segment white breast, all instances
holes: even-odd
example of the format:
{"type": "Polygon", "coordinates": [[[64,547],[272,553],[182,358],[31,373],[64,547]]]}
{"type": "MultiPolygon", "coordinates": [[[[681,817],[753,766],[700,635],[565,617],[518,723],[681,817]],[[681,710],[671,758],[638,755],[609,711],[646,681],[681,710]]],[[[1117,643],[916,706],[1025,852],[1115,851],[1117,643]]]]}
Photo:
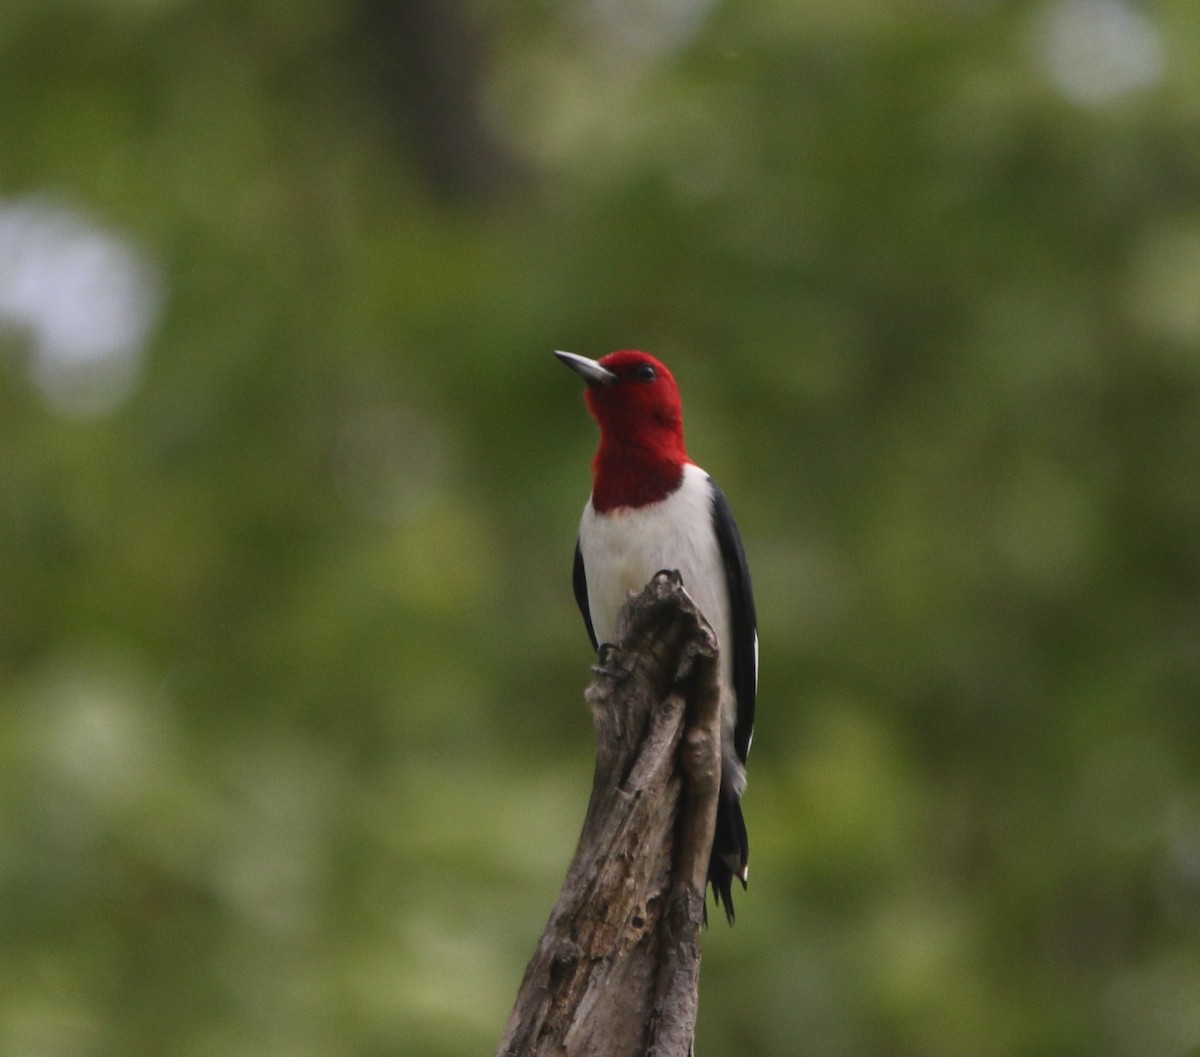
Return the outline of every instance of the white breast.
{"type": "Polygon", "coordinates": [[[658,570],[679,570],[684,587],[716,633],[720,652],[721,711],[723,723],[723,780],[740,795],[745,785],[745,772],[732,744],[738,706],[732,682],[732,643],[727,579],[713,522],[712,494],[706,471],[688,463],[680,487],[664,501],[638,508],[622,508],[600,515],[595,512],[589,499],[581,520],[579,539],[586,575],[589,609],[597,642],[613,642],[617,613],[632,592],[641,591],[658,570]]]}
{"type": "Polygon", "coordinates": [[[677,568],[690,596],[712,626],[722,647],[721,664],[723,684],[730,686],[731,660],[724,646],[730,641],[728,592],[723,564],[712,520],[712,499],[706,471],[689,463],[679,489],[661,502],[638,508],[621,508],[598,516],[589,501],[583,513],[579,537],[586,572],[590,614],[598,642],[613,642],[616,616],[631,591],[640,591],[657,571],[677,568]]]}

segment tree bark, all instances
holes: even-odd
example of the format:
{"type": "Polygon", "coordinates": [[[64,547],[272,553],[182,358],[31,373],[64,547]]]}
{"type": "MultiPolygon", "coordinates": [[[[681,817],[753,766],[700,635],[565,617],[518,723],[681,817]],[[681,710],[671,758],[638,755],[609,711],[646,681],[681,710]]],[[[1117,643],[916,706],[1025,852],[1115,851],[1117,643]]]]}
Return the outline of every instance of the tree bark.
{"type": "Polygon", "coordinates": [[[618,645],[602,654],[586,696],[597,730],[597,754],[592,793],[577,849],[547,926],[525,974],[497,1057],[635,1057],[689,1057],[697,1012],[701,930],[705,917],[705,888],[720,778],[720,731],[717,650],[714,634],[673,574],[661,573],[622,609],[617,626],[618,645]]]}

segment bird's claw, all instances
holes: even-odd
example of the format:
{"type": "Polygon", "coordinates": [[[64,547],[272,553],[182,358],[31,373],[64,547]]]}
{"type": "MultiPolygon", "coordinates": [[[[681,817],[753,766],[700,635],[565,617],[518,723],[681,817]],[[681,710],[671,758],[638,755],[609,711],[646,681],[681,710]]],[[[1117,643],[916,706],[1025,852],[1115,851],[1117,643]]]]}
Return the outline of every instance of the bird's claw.
{"type": "Polygon", "coordinates": [[[592,667],[592,671],[599,675],[614,675],[614,669],[607,666],[617,652],[617,646],[610,642],[601,642],[600,647],[596,652],[596,661],[592,667]]]}

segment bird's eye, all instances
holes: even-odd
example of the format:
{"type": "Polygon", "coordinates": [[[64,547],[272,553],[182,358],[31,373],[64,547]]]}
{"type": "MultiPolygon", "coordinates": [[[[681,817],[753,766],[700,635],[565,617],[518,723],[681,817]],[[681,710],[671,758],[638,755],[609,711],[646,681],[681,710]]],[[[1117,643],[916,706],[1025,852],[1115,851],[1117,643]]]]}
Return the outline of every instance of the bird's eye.
{"type": "Polygon", "coordinates": [[[657,376],[656,370],[653,365],[644,362],[635,369],[635,376],[638,380],[646,382],[651,382],[655,380],[657,376]]]}

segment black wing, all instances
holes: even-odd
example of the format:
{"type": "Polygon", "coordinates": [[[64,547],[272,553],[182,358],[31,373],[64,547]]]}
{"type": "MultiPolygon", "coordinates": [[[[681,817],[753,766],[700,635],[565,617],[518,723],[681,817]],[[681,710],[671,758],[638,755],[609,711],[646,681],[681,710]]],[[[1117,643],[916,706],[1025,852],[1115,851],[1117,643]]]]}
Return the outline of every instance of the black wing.
{"type": "Polygon", "coordinates": [[[573,586],[575,598],[582,615],[593,649],[599,649],[590,613],[587,588],[586,573],[580,545],[578,541],[575,549],[573,575],[573,586]]]}
{"type": "Polygon", "coordinates": [[[729,596],[732,645],[732,678],[738,709],[734,737],[734,746],[739,758],[745,762],[749,750],[753,729],[758,677],[758,649],[755,606],[750,575],[740,536],[726,497],[710,476],[709,481],[712,488],[714,525],[724,566],[729,596]]]}

